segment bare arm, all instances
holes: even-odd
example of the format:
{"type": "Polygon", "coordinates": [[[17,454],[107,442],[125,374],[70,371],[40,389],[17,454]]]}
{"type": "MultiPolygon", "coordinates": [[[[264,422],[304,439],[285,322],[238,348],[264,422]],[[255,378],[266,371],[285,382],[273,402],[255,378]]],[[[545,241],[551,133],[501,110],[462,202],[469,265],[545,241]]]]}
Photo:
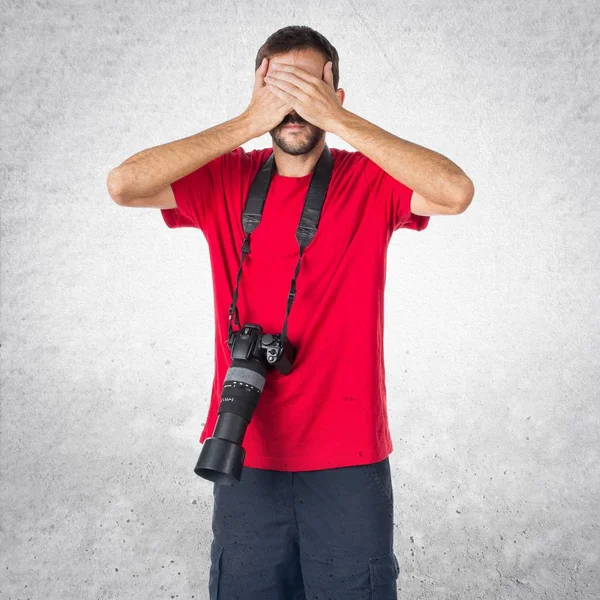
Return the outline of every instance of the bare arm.
{"type": "Polygon", "coordinates": [[[251,119],[244,113],[239,116],[194,135],[144,150],[132,156],[110,172],[107,179],[108,192],[113,200],[119,205],[126,206],[165,208],[174,208],[176,205],[170,184],[199,168],[214,159],[236,148],[256,136],[251,126],[251,119]]]}
{"type": "Polygon", "coordinates": [[[363,118],[340,107],[340,117],[336,126],[334,133],[363,153],[394,178],[406,184],[414,192],[411,201],[411,212],[421,215],[443,215],[463,213],[471,203],[474,193],[474,184],[464,171],[448,158],[439,153],[398,137],[384,130],[363,118]]]}
{"type": "Polygon", "coordinates": [[[248,141],[269,131],[279,124],[292,109],[290,105],[273,94],[265,83],[264,78],[270,62],[265,58],[255,73],[253,93],[249,105],[243,113],[232,119],[189,137],[147,149],[132,156],[110,172],[107,179],[107,185],[110,196],[118,204],[124,206],[163,208],[175,208],[176,204],[171,183],[193,172],[216,158],[233,150],[248,141]]]}
{"type": "Polygon", "coordinates": [[[398,137],[386,131],[342,107],[345,95],[342,89],[334,90],[330,60],[325,65],[322,79],[294,65],[274,61],[269,72],[268,84],[277,96],[288,101],[300,116],[315,125],[340,137],[374,162],[392,177],[413,190],[411,201],[411,212],[421,215],[456,214],[463,212],[471,203],[474,193],[473,182],[458,165],[439,153],[398,137]]]}

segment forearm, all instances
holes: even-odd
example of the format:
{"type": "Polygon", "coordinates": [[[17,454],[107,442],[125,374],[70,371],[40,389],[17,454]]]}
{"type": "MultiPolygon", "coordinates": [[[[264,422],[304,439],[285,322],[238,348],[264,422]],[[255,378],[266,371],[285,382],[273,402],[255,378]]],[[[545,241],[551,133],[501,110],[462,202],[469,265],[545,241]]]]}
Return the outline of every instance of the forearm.
{"type": "Polygon", "coordinates": [[[344,140],[374,162],[390,175],[430,201],[441,205],[450,206],[469,202],[472,195],[472,182],[458,166],[443,155],[398,137],[386,131],[353,113],[344,109],[333,133],[344,140]]]}
{"type": "Polygon", "coordinates": [[[153,195],[170,184],[199,168],[205,164],[247,142],[255,136],[249,119],[243,114],[230,120],[188,137],[144,150],[130,157],[108,174],[107,184],[112,196],[114,194],[126,200],[153,195]]]}

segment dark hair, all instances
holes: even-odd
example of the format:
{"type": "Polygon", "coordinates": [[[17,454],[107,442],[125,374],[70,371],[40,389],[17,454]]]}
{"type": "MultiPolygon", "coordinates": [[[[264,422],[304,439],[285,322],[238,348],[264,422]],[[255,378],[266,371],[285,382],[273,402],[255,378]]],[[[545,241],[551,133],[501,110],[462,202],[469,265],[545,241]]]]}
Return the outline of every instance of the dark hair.
{"type": "Polygon", "coordinates": [[[334,88],[337,91],[339,82],[339,58],[338,53],[334,46],[321,34],[308,26],[287,26],[271,34],[260,48],[257,54],[255,62],[255,70],[257,70],[265,57],[270,58],[274,55],[282,54],[292,50],[305,49],[312,49],[318,52],[324,57],[326,61],[332,61],[332,72],[334,88]]]}

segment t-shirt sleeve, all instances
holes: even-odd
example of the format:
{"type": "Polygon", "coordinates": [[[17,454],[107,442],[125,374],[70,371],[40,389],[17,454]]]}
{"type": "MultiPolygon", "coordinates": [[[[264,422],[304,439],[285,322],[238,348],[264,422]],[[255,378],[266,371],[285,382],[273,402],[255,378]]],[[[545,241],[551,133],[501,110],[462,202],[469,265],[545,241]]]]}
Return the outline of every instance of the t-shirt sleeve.
{"type": "Polygon", "coordinates": [[[365,156],[365,164],[364,171],[374,196],[381,205],[393,231],[403,228],[420,231],[426,228],[430,220],[429,216],[417,215],[411,212],[410,207],[413,190],[390,175],[373,161],[365,156]]]}
{"type": "Polygon", "coordinates": [[[192,227],[204,230],[211,208],[215,191],[222,183],[223,163],[227,155],[221,155],[196,170],[177,180],[171,184],[177,208],[161,209],[161,214],[165,223],[169,228],[192,227]]]}

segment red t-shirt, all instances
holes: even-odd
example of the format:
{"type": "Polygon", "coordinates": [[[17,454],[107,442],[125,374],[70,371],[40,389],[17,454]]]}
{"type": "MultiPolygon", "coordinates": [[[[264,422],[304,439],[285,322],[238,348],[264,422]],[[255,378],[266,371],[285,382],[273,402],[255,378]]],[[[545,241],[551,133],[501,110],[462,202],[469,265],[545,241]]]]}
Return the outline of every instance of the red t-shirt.
{"type": "MultiPolygon", "coordinates": [[[[297,280],[297,292],[288,320],[287,337],[298,352],[291,372],[286,376],[269,367],[263,391],[242,443],[246,451],[245,466],[283,471],[305,471],[373,463],[387,457],[393,449],[387,418],[383,341],[386,252],[392,233],[401,227],[420,231],[428,225],[429,217],[410,213],[411,189],[393,178],[362,153],[330,148],[334,164],[332,175],[316,235],[305,250],[297,280]]],[[[251,181],[274,149],[269,148],[247,151],[240,147],[215,159],[172,184],[177,208],[160,210],[168,228],[193,227],[201,229],[208,243],[213,277],[215,325],[215,369],[210,406],[200,442],[213,435],[225,375],[232,361],[228,343],[228,313],[237,276],[244,234],[241,219],[251,181]]],[[[295,234],[312,174],[301,177],[284,177],[274,172],[260,224],[250,236],[250,254],[245,258],[237,304],[240,324],[253,323],[261,325],[264,333],[281,333],[291,281],[300,251],[295,234]]]]}

